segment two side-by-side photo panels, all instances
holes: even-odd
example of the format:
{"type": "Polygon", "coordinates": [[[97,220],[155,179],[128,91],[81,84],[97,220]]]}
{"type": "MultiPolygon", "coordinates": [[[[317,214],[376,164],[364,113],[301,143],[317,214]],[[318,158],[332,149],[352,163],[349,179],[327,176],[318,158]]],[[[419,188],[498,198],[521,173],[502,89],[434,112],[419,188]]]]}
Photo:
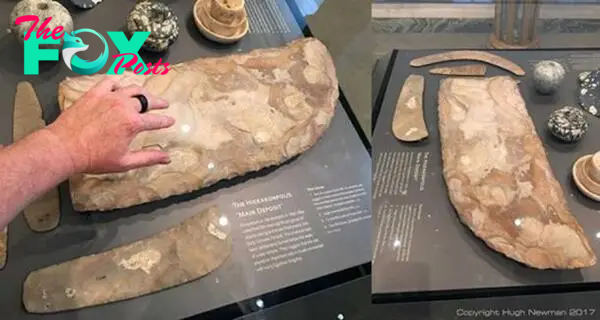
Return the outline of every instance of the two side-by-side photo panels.
{"type": "Polygon", "coordinates": [[[600,0],[58,0],[0,1],[0,90],[5,97],[0,112],[0,320],[173,320],[177,319],[312,320],[600,319],[600,44],[600,0]]]}

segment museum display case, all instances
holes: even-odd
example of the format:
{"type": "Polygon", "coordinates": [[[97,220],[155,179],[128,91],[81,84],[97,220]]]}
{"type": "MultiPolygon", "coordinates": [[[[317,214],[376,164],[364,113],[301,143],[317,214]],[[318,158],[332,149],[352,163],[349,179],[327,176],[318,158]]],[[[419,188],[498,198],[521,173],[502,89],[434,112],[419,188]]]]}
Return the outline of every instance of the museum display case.
{"type": "Polygon", "coordinates": [[[4,319],[63,318],[179,319],[199,315],[228,319],[243,316],[368,275],[371,256],[370,155],[349,117],[327,49],[319,40],[306,36],[286,0],[256,1],[213,0],[181,1],[63,1],[61,5],[45,0],[29,0],[19,3],[1,3],[0,12],[7,13],[6,33],[0,44],[1,89],[6,97],[0,128],[0,143],[6,145],[49,123],[117,65],[113,55],[130,53],[119,37],[140,46],[138,58],[153,65],[143,71],[123,63],[125,73],[113,76],[122,84],[136,83],[161,93],[172,104],[168,111],[178,120],[175,130],[143,135],[132,142],[135,147],[168,150],[176,156],[168,167],[133,170],[125,174],[77,175],[32,204],[1,235],[2,258],[0,305],[4,319]],[[22,35],[30,25],[7,25],[22,15],[53,16],[59,14],[66,33],[64,39],[40,48],[62,50],[60,59],[40,62],[38,70],[26,71],[31,63],[25,61],[22,35]],[[107,55],[109,61],[94,71],[83,66],[107,55]],[[134,33],[149,32],[141,43],[134,33]]]}
{"type": "Polygon", "coordinates": [[[374,98],[373,179],[373,298],[375,303],[485,297],[594,290],[598,284],[600,273],[596,263],[600,225],[597,219],[596,166],[597,143],[593,138],[596,134],[598,87],[597,71],[600,55],[594,50],[395,50],[378,61],[374,73],[374,85],[379,84],[374,98]]]}

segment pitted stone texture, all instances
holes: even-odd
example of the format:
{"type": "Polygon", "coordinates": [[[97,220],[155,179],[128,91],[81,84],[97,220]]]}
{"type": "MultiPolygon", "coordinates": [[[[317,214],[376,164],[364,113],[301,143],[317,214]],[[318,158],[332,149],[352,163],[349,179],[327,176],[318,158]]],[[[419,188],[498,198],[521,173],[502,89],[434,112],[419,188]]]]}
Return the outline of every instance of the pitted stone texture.
{"type": "Polygon", "coordinates": [[[153,52],[162,52],[168,49],[175,41],[179,35],[179,31],[178,18],[170,7],[160,1],[142,1],[137,3],[131,11],[126,22],[126,28],[130,37],[136,32],[151,32],[141,48],[153,52]]]}
{"type": "Polygon", "coordinates": [[[535,64],[533,74],[534,85],[537,91],[542,94],[553,94],[558,90],[564,79],[566,71],[563,66],[559,63],[555,61],[551,60],[545,60],[539,62],[535,64]]]}
{"type": "MultiPolygon", "coordinates": [[[[127,207],[192,191],[212,185],[223,179],[227,179],[281,163],[305,151],[315,144],[329,126],[334,114],[338,93],[338,84],[332,59],[324,45],[314,38],[298,39],[284,48],[260,49],[245,54],[214,58],[203,58],[173,66],[167,75],[138,75],[128,72],[116,77],[122,85],[134,84],[143,85],[148,91],[169,101],[170,108],[151,112],[168,114],[177,120],[172,128],[139,134],[132,143],[132,149],[158,147],[169,152],[172,160],[169,165],[138,169],[119,174],[93,175],[79,175],[70,179],[71,195],[75,209],[79,211],[106,210],[127,207]]],[[[59,103],[62,109],[66,108],[104,77],[104,74],[66,79],[59,85],[59,103]]]]}
{"type": "Polygon", "coordinates": [[[555,137],[565,142],[571,143],[579,141],[587,132],[589,125],[585,118],[584,112],[581,109],[570,106],[565,106],[551,113],[547,122],[547,128],[555,137]]]}
{"type": "Polygon", "coordinates": [[[490,247],[510,258],[535,268],[544,269],[570,269],[594,266],[596,258],[581,227],[570,212],[560,185],[555,178],[542,145],[518,88],[516,80],[506,76],[482,79],[456,78],[442,80],[439,95],[439,124],[442,148],[443,172],[450,198],[462,222],[490,247]]]}
{"type": "Polygon", "coordinates": [[[34,313],[47,313],[71,310],[114,302],[137,297],[173,287],[195,280],[213,271],[221,265],[231,253],[232,248],[231,229],[229,223],[223,223],[224,218],[216,207],[212,207],[185,220],[180,224],[144,239],[104,252],[79,258],[32,272],[27,277],[23,286],[23,301],[26,311],[34,313]]]}
{"type": "Polygon", "coordinates": [[[587,72],[581,72],[578,78],[579,82],[579,89],[578,93],[579,101],[580,106],[586,111],[595,116],[600,117],[600,69],[595,71],[587,72]]]}
{"type": "MultiPolygon", "coordinates": [[[[39,17],[39,21],[34,31],[37,33],[45,20],[50,17],[52,18],[45,27],[51,30],[61,26],[63,32],[69,33],[73,32],[73,20],[68,10],[60,2],[51,0],[20,0],[14,7],[10,15],[10,25],[11,31],[16,36],[19,43],[24,44],[25,33],[28,32],[34,21],[25,22],[18,25],[15,22],[17,18],[27,15],[33,15],[39,17]]],[[[47,43],[43,43],[38,46],[42,49],[61,49],[65,39],[61,37],[60,42],[51,44],[47,43]]]]}

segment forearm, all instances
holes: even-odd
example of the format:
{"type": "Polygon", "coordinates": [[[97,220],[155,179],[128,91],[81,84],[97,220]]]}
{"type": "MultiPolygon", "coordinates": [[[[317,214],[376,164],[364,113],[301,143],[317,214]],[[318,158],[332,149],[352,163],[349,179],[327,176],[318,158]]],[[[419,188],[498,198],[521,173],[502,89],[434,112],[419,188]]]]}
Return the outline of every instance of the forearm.
{"type": "Polygon", "coordinates": [[[73,165],[70,157],[57,137],[47,130],[42,129],[9,146],[0,148],[0,229],[7,225],[11,220],[31,202],[68,178],[73,173],[73,165]]]}

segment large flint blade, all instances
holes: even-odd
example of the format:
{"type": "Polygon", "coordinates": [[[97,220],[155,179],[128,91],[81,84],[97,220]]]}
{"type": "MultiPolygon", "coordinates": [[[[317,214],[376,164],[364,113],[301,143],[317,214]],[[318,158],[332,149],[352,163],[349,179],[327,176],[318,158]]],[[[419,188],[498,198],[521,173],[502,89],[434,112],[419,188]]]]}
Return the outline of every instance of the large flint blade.
{"type": "Polygon", "coordinates": [[[137,297],[193,281],[211,272],[221,265],[231,253],[232,247],[229,224],[226,217],[220,215],[217,207],[213,207],[184,221],[179,225],[163,231],[148,238],[101,253],[83,257],[39,270],[29,274],[24,284],[23,300],[26,310],[33,313],[45,313],[71,310],[114,302],[137,297]]]}

